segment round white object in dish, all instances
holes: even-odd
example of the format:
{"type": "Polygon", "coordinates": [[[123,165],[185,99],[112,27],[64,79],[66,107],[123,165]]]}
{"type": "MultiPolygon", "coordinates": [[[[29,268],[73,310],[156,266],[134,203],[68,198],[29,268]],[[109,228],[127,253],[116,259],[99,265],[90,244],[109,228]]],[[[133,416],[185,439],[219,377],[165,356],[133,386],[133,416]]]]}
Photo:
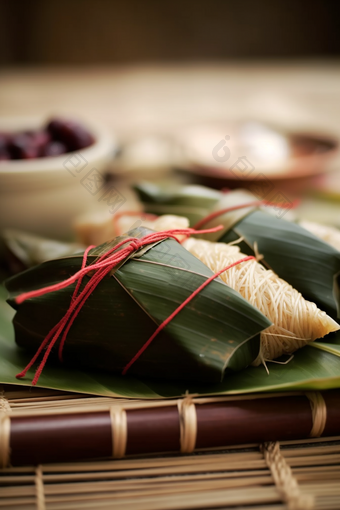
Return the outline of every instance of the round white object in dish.
{"type": "Polygon", "coordinates": [[[338,148],[338,142],[334,137],[327,134],[304,132],[290,132],[279,127],[267,125],[258,121],[241,121],[235,122],[209,122],[188,126],[177,133],[178,144],[182,147],[182,167],[185,171],[198,177],[204,177],[223,184],[223,181],[246,181],[271,179],[275,181],[297,179],[321,173],[331,168],[325,165],[329,158],[334,156],[338,148]]]}
{"type": "MultiPolygon", "coordinates": [[[[0,229],[7,228],[14,228],[52,237],[67,238],[71,233],[71,222],[74,217],[96,206],[97,202],[101,199],[104,182],[104,174],[116,150],[116,144],[111,134],[103,127],[91,122],[81,120],[81,124],[91,133],[95,140],[92,145],[75,152],[70,152],[54,157],[44,157],[27,160],[12,160],[0,161],[0,229]]],[[[11,117],[9,118],[0,118],[0,132],[19,132],[38,129],[46,125],[47,119],[43,118],[31,118],[11,117]]]]}

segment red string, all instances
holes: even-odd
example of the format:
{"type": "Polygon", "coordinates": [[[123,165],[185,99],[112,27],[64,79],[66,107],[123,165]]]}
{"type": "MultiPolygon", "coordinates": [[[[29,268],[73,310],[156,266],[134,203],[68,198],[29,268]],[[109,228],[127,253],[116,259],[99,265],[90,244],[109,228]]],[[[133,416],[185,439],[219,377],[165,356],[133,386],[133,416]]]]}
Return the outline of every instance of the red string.
{"type": "Polygon", "coordinates": [[[247,256],[229,265],[223,269],[214,274],[210,277],[200,286],[161,324],[156,330],[153,334],[124,368],[122,374],[125,375],[127,371],[132,365],[141,355],[151,343],[154,339],[170,322],[188,303],[210,283],[221,274],[231,268],[241,263],[252,259],[256,260],[254,256],[247,256]]]}
{"type": "MultiPolygon", "coordinates": [[[[189,229],[176,229],[160,232],[156,232],[149,234],[142,239],[132,238],[126,238],[97,259],[95,263],[86,266],[88,254],[92,246],[88,247],[84,253],[81,269],[65,281],[40,289],[24,293],[16,297],[15,301],[20,304],[26,300],[44,295],[48,293],[60,290],[68,286],[77,281],[77,284],[72,296],[69,308],[63,317],[52,329],[48,334],[29,363],[23,371],[15,376],[18,378],[23,378],[35,362],[44,348],[47,347],[42,360],[37,370],[31,385],[36,385],[52,349],[62,333],[59,349],[59,359],[62,360],[62,354],[63,348],[68,332],[83,306],[86,301],[103,278],[115,267],[132,253],[143,247],[168,238],[172,238],[177,241],[176,235],[187,235],[199,233],[190,227],[189,229]],[[93,275],[79,294],[82,278],[91,271],[95,271],[93,275]],[[129,243],[126,247],[122,248],[126,243],[129,243]]],[[[124,370],[124,374],[128,369],[144,351],[158,333],[173,317],[171,317],[166,324],[161,325],[155,333],[142,348],[124,370]]],[[[205,233],[215,232],[222,229],[222,225],[212,229],[208,229],[200,232],[205,233]]],[[[180,308],[172,315],[175,316],[182,308],[180,308]]]]}
{"type": "MultiPolygon", "coordinates": [[[[90,245],[92,246],[87,247],[84,253],[83,258],[81,269],[84,269],[86,265],[87,259],[88,254],[91,249],[96,247],[94,245],[90,245]]],[[[66,338],[67,332],[66,334],[64,333],[59,346],[58,356],[60,361],[63,362],[62,354],[63,346],[66,338]]],[[[78,294],[82,281],[83,277],[80,277],[78,281],[74,292],[72,296],[72,302],[75,300],[78,294]]],[[[69,327],[67,330],[68,331],[69,327]]]]}
{"type": "Polygon", "coordinates": [[[283,209],[292,209],[298,206],[300,202],[299,200],[295,200],[291,203],[285,203],[287,202],[279,203],[274,203],[269,201],[263,200],[254,201],[239,205],[232,206],[227,208],[216,211],[208,215],[196,223],[193,228],[195,229],[199,229],[210,221],[226,213],[230,212],[244,208],[258,206],[262,205],[282,208],[283,209]]]}

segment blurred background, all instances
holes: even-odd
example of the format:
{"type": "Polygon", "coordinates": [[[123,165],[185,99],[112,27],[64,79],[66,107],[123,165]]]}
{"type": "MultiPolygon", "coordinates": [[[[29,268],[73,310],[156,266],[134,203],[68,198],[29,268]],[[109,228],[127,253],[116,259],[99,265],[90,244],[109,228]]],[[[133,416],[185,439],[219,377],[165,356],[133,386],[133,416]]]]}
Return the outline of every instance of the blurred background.
{"type": "Polygon", "coordinates": [[[43,64],[116,64],[158,62],[199,62],[203,60],[211,60],[267,58],[326,57],[338,56],[340,52],[339,23],[339,3],[331,0],[272,1],[268,0],[188,0],[184,1],[172,0],[25,0],[2,0],[0,60],[2,64],[43,64]]]}
{"type": "MultiPolygon", "coordinates": [[[[62,116],[96,124],[111,138],[110,158],[106,153],[104,173],[122,195],[127,197],[125,207],[133,209],[129,186],[142,179],[157,182],[200,183],[216,188],[253,187],[261,198],[268,186],[288,200],[298,197],[302,199],[299,214],[306,218],[340,226],[340,163],[337,147],[340,134],[340,3],[330,0],[289,1],[251,0],[170,1],[144,0],[0,0],[0,127],[4,132],[8,117],[40,119],[41,124],[53,117],[62,116]],[[241,156],[255,171],[251,175],[242,170],[237,175],[229,170],[241,156]],[[214,151],[222,139],[221,152],[214,151]]],[[[35,170],[31,163],[28,171],[22,166],[13,174],[18,185],[4,181],[3,192],[8,200],[1,211],[4,218],[1,227],[16,227],[63,236],[76,216],[98,205],[89,194],[78,199],[75,192],[50,198],[45,188],[34,184],[37,192],[26,205],[28,219],[8,207],[30,194],[24,177],[35,170]],[[53,201],[53,212],[48,212],[48,204],[53,201]],[[75,207],[66,207],[73,200],[75,207]]],[[[0,162],[0,174],[8,172],[8,163],[0,162]]]]}

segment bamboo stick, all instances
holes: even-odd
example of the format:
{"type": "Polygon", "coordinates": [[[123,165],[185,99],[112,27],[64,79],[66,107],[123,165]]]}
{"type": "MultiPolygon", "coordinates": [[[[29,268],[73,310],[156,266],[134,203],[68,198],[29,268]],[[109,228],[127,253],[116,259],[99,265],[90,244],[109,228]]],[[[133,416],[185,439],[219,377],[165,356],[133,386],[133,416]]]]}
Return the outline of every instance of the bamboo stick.
{"type": "MultiPolygon", "coordinates": [[[[177,451],[181,450],[182,433],[190,424],[177,406],[178,401],[168,400],[147,402],[102,398],[76,399],[72,401],[54,398],[45,402],[20,402],[17,408],[14,402],[8,415],[10,422],[10,435],[11,461],[13,465],[61,461],[74,461],[80,459],[112,456],[112,439],[117,432],[111,417],[111,410],[125,409],[127,423],[125,432],[126,444],[123,448],[128,455],[177,451]]],[[[193,417],[195,421],[194,433],[195,435],[190,444],[197,449],[213,448],[248,442],[258,443],[269,440],[291,440],[309,437],[316,414],[312,413],[309,393],[308,398],[301,392],[296,394],[292,393],[277,396],[272,394],[227,397],[195,398],[188,396],[181,401],[195,410],[193,417]]],[[[340,432],[340,390],[333,390],[323,393],[324,397],[317,397],[326,406],[327,412],[322,414],[325,420],[321,428],[325,436],[340,432]]],[[[333,456],[326,461],[335,464],[340,458],[340,448],[333,452],[333,456]]],[[[292,458],[291,465],[295,466],[297,461],[292,458]]]]}

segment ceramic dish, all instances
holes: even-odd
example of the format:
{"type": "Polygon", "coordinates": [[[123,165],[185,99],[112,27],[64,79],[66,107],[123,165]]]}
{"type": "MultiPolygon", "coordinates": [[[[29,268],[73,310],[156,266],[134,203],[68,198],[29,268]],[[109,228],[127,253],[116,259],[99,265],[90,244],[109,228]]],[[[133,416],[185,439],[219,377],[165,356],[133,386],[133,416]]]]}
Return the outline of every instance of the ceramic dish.
{"type": "MultiPolygon", "coordinates": [[[[16,228],[44,235],[52,235],[56,237],[67,237],[69,231],[72,218],[90,208],[99,198],[101,186],[104,185],[104,173],[116,149],[115,141],[108,131],[92,122],[81,121],[93,136],[95,140],[93,144],[79,151],[66,153],[55,157],[45,157],[27,160],[12,160],[0,162],[0,228],[16,228]]],[[[45,124],[47,119],[43,118],[0,118],[0,131],[7,132],[14,132],[37,129],[45,124]]]]}

